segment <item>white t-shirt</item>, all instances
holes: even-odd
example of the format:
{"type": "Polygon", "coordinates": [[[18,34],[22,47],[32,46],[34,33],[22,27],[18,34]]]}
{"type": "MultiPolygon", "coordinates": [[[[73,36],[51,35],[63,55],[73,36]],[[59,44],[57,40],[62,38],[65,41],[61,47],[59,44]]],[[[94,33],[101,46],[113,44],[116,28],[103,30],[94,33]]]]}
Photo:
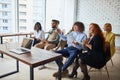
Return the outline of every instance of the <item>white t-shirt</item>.
{"type": "Polygon", "coordinates": [[[38,39],[45,39],[45,34],[43,30],[39,30],[38,32],[36,31],[34,31],[34,37],[38,39]]]}

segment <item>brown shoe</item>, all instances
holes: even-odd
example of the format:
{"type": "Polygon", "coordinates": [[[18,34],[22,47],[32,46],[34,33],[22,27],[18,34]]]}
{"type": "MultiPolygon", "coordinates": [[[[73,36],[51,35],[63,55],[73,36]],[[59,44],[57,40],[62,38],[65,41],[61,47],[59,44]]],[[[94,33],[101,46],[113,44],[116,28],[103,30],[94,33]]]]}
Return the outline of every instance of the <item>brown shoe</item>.
{"type": "MultiPolygon", "coordinates": [[[[68,75],[68,70],[63,71],[61,73],[62,78],[63,77],[67,75],[68,75]]],[[[53,75],[53,77],[58,77],[58,72],[55,72],[53,75]]]]}

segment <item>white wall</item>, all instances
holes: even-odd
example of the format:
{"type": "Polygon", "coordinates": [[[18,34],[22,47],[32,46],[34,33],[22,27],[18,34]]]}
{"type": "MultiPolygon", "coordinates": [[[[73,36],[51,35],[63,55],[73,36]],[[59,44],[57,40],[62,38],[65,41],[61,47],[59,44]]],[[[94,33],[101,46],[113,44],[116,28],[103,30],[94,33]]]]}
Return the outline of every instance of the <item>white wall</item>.
{"type": "MultiPolygon", "coordinates": [[[[120,28],[120,0],[78,0],[78,4],[77,15],[77,20],[84,22],[86,27],[86,31],[88,31],[89,24],[92,22],[98,23],[103,30],[103,25],[107,22],[111,23],[113,28],[113,32],[119,34],[120,34],[120,30],[119,32],[120,28]]],[[[116,38],[116,46],[120,46],[120,40],[119,42],[118,38],[116,38]]]]}
{"type": "Polygon", "coordinates": [[[119,33],[120,35],[120,30],[119,32],[120,28],[120,0],[78,0],[78,5],[77,16],[77,20],[83,21],[86,25],[88,31],[88,25],[92,22],[98,23],[101,27],[102,29],[104,24],[104,23],[108,22],[112,24],[113,28],[113,32],[115,33],[119,33]]]}

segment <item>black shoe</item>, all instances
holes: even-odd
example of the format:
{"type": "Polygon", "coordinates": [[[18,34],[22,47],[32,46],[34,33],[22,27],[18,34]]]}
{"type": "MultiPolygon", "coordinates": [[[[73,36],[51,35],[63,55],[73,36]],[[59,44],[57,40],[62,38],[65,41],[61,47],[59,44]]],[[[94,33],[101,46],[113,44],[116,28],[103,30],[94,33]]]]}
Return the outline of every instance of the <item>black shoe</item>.
{"type": "Polygon", "coordinates": [[[85,76],[82,80],[90,80],[90,76],[88,75],[89,76],[85,76]]]}
{"type": "Polygon", "coordinates": [[[77,71],[72,72],[68,77],[70,78],[74,78],[73,77],[77,78],[77,71]]]}

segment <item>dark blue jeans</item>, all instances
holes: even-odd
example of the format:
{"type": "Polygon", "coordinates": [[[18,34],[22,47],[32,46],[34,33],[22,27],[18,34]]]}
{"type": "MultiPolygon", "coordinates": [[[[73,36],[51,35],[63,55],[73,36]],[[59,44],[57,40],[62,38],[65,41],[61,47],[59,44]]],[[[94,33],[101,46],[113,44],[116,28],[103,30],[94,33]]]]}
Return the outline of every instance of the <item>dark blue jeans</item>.
{"type": "Polygon", "coordinates": [[[78,48],[72,47],[68,47],[65,49],[61,49],[63,50],[56,51],[56,53],[62,54],[63,57],[67,57],[68,59],[65,64],[62,63],[62,59],[56,60],[57,65],[62,64],[60,65],[62,65],[62,71],[64,71],[73,63],[75,58],[76,58],[78,53],[80,53],[80,50],[76,49],[78,48]],[[59,63],[60,64],[58,64],[58,63],[59,63]]]}
{"type": "Polygon", "coordinates": [[[33,46],[38,43],[40,42],[40,40],[34,39],[33,46]]]}

